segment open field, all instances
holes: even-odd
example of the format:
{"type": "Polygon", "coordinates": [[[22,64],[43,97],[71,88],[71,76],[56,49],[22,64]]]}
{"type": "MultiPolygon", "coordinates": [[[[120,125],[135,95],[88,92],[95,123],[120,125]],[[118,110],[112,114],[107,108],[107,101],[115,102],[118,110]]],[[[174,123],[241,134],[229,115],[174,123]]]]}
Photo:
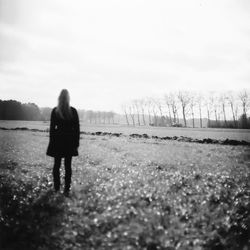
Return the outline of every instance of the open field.
{"type": "Polygon", "coordinates": [[[250,244],[250,148],[246,146],[232,146],[156,140],[140,138],[82,135],[79,151],[80,155],[73,160],[73,182],[71,196],[67,197],[53,192],[51,174],[53,162],[45,153],[48,142],[48,133],[25,131],[0,131],[0,249],[145,249],[149,250],[160,249],[172,250],[177,249],[238,249],[247,250],[250,244]]]}
{"type": "MultiPolygon", "coordinates": [[[[81,123],[81,131],[88,132],[96,132],[98,131],[103,132],[122,133],[126,135],[133,134],[147,134],[150,136],[158,136],[162,137],[167,136],[183,136],[198,139],[208,138],[220,140],[230,139],[239,141],[244,140],[250,142],[250,130],[236,129],[225,129],[193,128],[189,128],[153,127],[143,126],[137,127],[122,125],[115,125],[95,124],[91,124],[81,123]]],[[[6,121],[0,120],[0,127],[8,128],[25,127],[31,129],[37,129],[44,130],[49,129],[49,122],[35,121],[6,121]]]]}

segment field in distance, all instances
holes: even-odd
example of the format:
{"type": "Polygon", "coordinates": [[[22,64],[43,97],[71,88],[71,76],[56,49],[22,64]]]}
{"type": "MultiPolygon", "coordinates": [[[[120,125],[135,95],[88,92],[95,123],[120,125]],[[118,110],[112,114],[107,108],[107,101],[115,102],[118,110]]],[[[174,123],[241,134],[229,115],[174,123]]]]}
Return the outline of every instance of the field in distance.
{"type": "MultiPolygon", "coordinates": [[[[133,134],[146,134],[150,136],[157,136],[161,137],[168,136],[172,137],[175,136],[181,136],[190,137],[196,139],[201,139],[208,138],[220,140],[230,139],[239,141],[244,140],[250,142],[250,129],[226,129],[204,128],[184,128],[162,127],[136,126],[119,125],[99,124],[95,124],[81,123],[81,131],[88,132],[103,132],[122,133],[126,135],[133,134]]],[[[21,127],[25,127],[31,129],[38,129],[45,130],[49,128],[49,122],[35,121],[6,121],[0,120],[0,127],[11,128],[21,127]]]]}

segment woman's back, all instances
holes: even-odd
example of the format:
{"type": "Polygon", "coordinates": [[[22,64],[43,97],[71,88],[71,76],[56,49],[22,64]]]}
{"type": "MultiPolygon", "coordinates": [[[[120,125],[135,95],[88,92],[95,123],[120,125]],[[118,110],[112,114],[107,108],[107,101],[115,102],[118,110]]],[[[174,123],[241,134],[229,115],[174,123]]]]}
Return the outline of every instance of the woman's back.
{"type": "Polygon", "coordinates": [[[67,119],[61,116],[59,112],[57,112],[57,108],[53,109],[51,114],[50,133],[50,143],[47,152],[48,155],[54,157],[59,156],[57,157],[76,156],[78,155],[79,137],[80,132],[79,127],[79,120],[77,112],[75,108],[71,107],[70,106],[71,112],[71,117],[67,119]]]}
{"type": "Polygon", "coordinates": [[[78,117],[76,109],[72,107],[70,107],[70,117],[66,118],[68,119],[63,118],[57,110],[57,108],[54,108],[52,112],[52,120],[53,118],[56,125],[58,130],[70,130],[70,131],[76,127],[74,126],[78,121],[78,117]]]}

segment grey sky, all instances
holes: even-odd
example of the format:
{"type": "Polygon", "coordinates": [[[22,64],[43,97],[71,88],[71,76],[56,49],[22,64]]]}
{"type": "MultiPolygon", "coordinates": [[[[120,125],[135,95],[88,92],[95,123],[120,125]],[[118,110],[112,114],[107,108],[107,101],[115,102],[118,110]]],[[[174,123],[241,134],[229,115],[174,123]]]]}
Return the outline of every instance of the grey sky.
{"type": "Polygon", "coordinates": [[[61,88],[68,88],[71,94],[72,104],[78,108],[120,111],[120,104],[132,98],[154,95],[162,95],[169,91],[181,89],[201,91],[220,90],[237,90],[248,87],[250,79],[250,0],[208,0],[146,1],[140,0],[114,1],[88,1],[76,0],[72,1],[58,0],[0,0],[0,99],[15,99],[25,102],[34,102],[41,106],[52,106],[56,105],[58,95],[61,88]]]}

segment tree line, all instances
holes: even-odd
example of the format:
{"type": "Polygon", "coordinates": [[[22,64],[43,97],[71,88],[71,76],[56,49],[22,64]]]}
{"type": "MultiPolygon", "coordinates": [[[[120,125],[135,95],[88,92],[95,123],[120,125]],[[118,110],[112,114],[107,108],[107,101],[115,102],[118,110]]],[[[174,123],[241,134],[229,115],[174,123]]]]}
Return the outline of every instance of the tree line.
{"type": "Polygon", "coordinates": [[[151,97],[136,99],[122,105],[122,110],[123,110],[127,125],[142,125],[161,126],[184,127],[192,127],[237,128],[250,128],[250,119],[248,115],[250,104],[250,94],[248,90],[243,90],[238,92],[226,91],[228,92],[210,92],[206,95],[199,93],[188,91],[179,91],[167,93],[160,97],[151,97]]]}
{"type": "MultiPolygon", "coordinates": [[[[128,103],[122,105],[123,115],[119,115],[112,111],[78,110],[80,120],[87,123],[96,124],[112,124],[125,122],[128,125],[139,126],[143,125],[181,127],[196,127],[227,128],[250,128],[250,119],[249,115],[250,101],[250,94],[248,90],[243,90],[239,92],[212,92],[204,94],[187,91],[179,91],[166,93],[160,97],[150,97],[132,100],[128,103]]],[[[15,100],[0,100],[0,120],[41,120],[46,121],[50,120],[51,108],[39,108],[35,103],[27,103],[23,104],[15,100]]]]}
{"type": "Polygon", "coordinates": [[[96,123],[107,124],[115,124],[115,119],[116,113],[112,111],[102,111],[84,110],[79,110],[79,116],[81,120],[89,123],[93,123],[98,124],[96,123]]]}
{"type": "Polygon", "coordinates": [[[41,113],[39,108],[36,104],[32,103],[22,104],[22,103],[15,100],[0,100],[0,120],[34,120],[34,121],[43,119],[42,118],[41,113]]]}
{"type": "MultiPolygon", "coordinates": [[[[0,100],[0,120],[19,120],[42,121],[49,121],[50,119],[52,108],[47,107],[39,108],[36,104],[32,103],[22,103],[15,100],[0,100]]],[[[80,110],[78,110],[80,120],[84,122],[92,123],[115,124],[115,112],[111,111],[108,112],[106,111],[80,110]]]]}
{"type": "MultiPolygon", "coordinates": [[[[92,124],[98,124],[96,123],[103,124],[113,124],[117,121],[115,121],[116,113],[112,111],[99,111],[87,110],[79,109],[78,111],[79,119],[83,122],[89,123],[92,124]]],[[[50,108],[41,108],[41,113],[43,120],[47,121],[50,120],[50,116],[52,109],[50,108]]]]}

